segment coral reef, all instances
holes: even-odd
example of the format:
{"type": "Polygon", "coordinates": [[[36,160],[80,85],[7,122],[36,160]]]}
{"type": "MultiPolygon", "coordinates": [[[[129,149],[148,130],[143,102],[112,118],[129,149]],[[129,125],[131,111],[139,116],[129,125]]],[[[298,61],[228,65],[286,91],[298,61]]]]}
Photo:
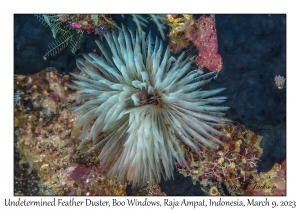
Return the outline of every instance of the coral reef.
{"type": "MultiPolygon", "coordinates": [[[[15,125],[16,149],[20,154],[21,158],[19,165],[28,164],[27,173],[31,174],[36,172],[39,178],[39,191],[35,193],[42,195],[60,195],[73,194],[82,195],[89,192],[87,188],[81,188],[75,189],[74,185],[80,186],[79,180],[70,180],[69,175],[73,170],[80,167],[71,161],[72,154],[76,152],[76,146],[79,142],[70,136],[72,130],[77,124],[78,116],[70,112],[66,107],[66,103],[73,101],[75,97],[75,93],[68,92],[66,85],[70,79],[69,75],[62,76],[53,71],[44,70],[40,72],[30,76],[15,75],[15,101],[18,101],[15,106],[15,125]]],[[[88,179],[92,173],[88,173],[86,177],[88,179]]],[[[18,184],[16,176],[16,186],[18,184]]],[[[23,194],[19,190],[18,194],[23,194]]],[[[98,176],[99,179],[104,176],[98,176]]],[[[90,166],[81,166],[84,167],[92,167],[90,166]]]]}
{"type": "Polygon", "coordinates": [[[168,20],[168,24],[170,27],[170,31],[168,35],[169,39],[169,47],[170,51],[174,52],[178,52],[184,48],[185,48],[192,45],[192,41],[188,39],[185,32],[190,26],[194,24],[193,15],[187,15],[189,14],[183,15],[174,15],[168,14],[167,16],[168,20]]]}
{"type": "Polygon", "coordinates": [[[68,14],[46,15],[36,15],[40,22],[51,29],[53,37],[56,40],[48,45],[48,50],[44,56],[43,55],[44,60],[47,60],[49,56],[54,56],[64,49],[70,45],[71,52],[74,54],[78,49],[84,33],[85,32],[88,34],[95,33],[103,37],[105,31],[113,29],[119,28],[115,22],[111,19],[111,15],[97,14],[68,14]],[[77,33],[72,33],[74,29],[77,33]]]}
{"type": "MultiPolygon", "coordinates": [[[[69,75],[61,75],[56,72],[54,68],[49,68],[29,76],[19,75],[14,75],[15,102],[14,111],[15,157],[15,195],[113,195],[126,195],[126,182],[118,182],[116,177],[108,177],[106,170],[100,167],[96,160],[98,153],[85,154],[76,149],[81,142],[77,139],[81,132],[75,132],[71,136],[71,131],[77,126],[79,115],[71,112],[68,107],[70,103],[73,103],[78,93],[71,90],[67,87],[73,77],[69,75]]],[[[150,185],[143,189],[136,189],[133,195],[164,195],[160,190],[158,185],[150,185]]],[[[92,145],[87,145],[86,149],[92,145]]]]}
{"type": "Polygon", "coordinates": [[[195,60],[196,63],[200,68],[204,67],[212,71],[220,71],[223,66],[222,59],[218,51],[218,44],[216,28],[215,23],[215,15],[203,15],[195,21],[194,19],[194,23],[190,28],[186,36],[194,43],[198,50],[198,55],[195,60]]]}
{"type": "Polygon", "coordinates": [[[160,186],[156,183],[148,183],[147,185],[141,188],[137,188],[133,189],[133,194],[139,196],[165,196],[167,195],[163,192],[161,192],[160,186]]]}
{"type": "Polygon", "coordinates": [[[194,20],[192,15],[167,15],[169,23],[168,24],[170,27],[170,31],[169,35],[170,41],[169,46],[170,50],[176,52],[192,44],[196,46],[198,50],[198,56],[194,59],[199,68],[205,67],[211,71],[220,71],[223,66],[222,59],[218,51],[218,43],[215,22],[215,15],[202,15],[199,19],[194,20]]]}
{"type": "Polygon", "coordinates": [[[250,187],[252,182],[256,180],[258,175],[256,167],[262,152],[262,138],[250,130],[246,129],[243,125],[236,123],[230,127],[222,129],[224,135],[220,139],[224,144],[216,149],[208,148],[202,148],[198,151],[200,155],[194,152],[188,146],[184,146],[186,153],[187,153],[186,158],[189,167],[183,166],[178,163],[176,165],[179,172],[185,176],[190,176],[194,184],[199,181],[203,190],[209,195],[224,195],[228,194],[233,195],[242,195],[246,194],[246,190],[250,187]]]}
{"type": "Polygon", "coordinates": [[[257,174],[255,174],[251,181],[251,182],[244,191],[243,195],[250,196],[256,195],[259,196],[286,196],[286,159],[279,163],[275,163],[275,164],[270,171],[266,172],[261,172],[257,174]]]}

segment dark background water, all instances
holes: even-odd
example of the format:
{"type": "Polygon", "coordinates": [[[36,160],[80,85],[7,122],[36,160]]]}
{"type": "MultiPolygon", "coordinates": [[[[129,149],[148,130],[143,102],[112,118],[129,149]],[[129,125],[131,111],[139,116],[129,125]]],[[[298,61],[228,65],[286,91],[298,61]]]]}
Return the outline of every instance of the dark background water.
{"type": "MultiPolygon", "coordinates": [[[[219,50],[223,60],[223,68],[219,74],[217,79],[207,85],[207,89],[221,87],[228,88],[222,93],[228,97],[226,105],[232,108],[226,114],[229,119],[242,123],[263,137],[264,146],[261,160],[258,164],[258,171],[267,171],[276,163],[286,158],[286,89],[278,89],[274,84],[274,76],[279,75],[286,77],[286,14],[270,15],[266,14],[228,15],[217,14],[216,19],[216,26],[218,38],[219,50]]],[[[41,24],[34,15],[14,15],[14,74],[32,74],[48,67],[54,67],[61,73],[68,73],[76,67],[75,59],[82,54],[90,52],[96,48],[95,39],[99,39],[99,35],[85,35],[78,51],[74,54],[67,48],[55,56],[44,60],[43,56],[47,50],[48,44],[54,41],[50,29],[41,24]]],[[[190,178],[185,178],[175,171],[174,180],[160,183],[162,190],[169,195],[202,195],[203,193],[197,185],[193,185],[190,178]]],[[[118,25],[124,24],[134,31],[135,26],[129,15],[115,15],[111,16],[118,25]]],[[[158,36],[157,28],[154,24],[150,23],[146,31],[151,31],[158,36]]],[[[132,193],[128,189],[128,194],[132,193]]]]}

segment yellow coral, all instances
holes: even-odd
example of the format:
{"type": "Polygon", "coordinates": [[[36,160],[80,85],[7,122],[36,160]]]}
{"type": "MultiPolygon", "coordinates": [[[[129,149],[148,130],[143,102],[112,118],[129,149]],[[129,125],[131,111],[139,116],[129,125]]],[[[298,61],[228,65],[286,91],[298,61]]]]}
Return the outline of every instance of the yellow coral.
{"type": "Polygon", "coordinates": [[[209,195],[212,196],[219,196],[220,194],[220,192],[219,192],[217,187],[216,186],[212,186],[209,191],[209,195]]]}
{"type": "Polygon", "coordinates": [[[190,40],[185,36],[183,32],[189,28],[194,23],[193,20],[192,15],[167,15],[168,21],[169,21],[168,25],[170,26],[170,31],[168,36],[170,37],[170,42],[169,46],[171,51],[175,51],[175,52],[183,48],[188,46],[190,44],[190,40]]]}
{"type": "Polygon", "coordinates": [[[224,163],[224,158],[222,157],[221,156],[218,160],[218,164],[222,165],[223,161],[224,163]]]}

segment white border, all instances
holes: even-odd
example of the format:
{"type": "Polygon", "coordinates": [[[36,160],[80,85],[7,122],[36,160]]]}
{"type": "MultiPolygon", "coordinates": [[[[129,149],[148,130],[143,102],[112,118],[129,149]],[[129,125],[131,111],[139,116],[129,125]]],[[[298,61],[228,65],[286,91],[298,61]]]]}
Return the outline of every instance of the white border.
{"type": "MultiPolygon", "coordinates": [[[[2,143],[0,147],[1,162],[0,192],[0,207],[4,206],[4,198],[10,198],[15,200],[18,198],[13,196],[13,90],[13,15],[16,13],[103,13],[107,14],[114,13],[123,13],[127,14],[136,13],[190,13],[199,14],[203,13],[207,14],[226,13],[230,14],[235,13],[287,13],[287,128],[287,165],[288,169],[287,188],[287,197],[268,197],[269,200],[291,200],[297,200],[296,196],[299,191],[299,181],[297,178],[300,173],[299,166],[299,140],[298,136],[299,124],[299,79],[299,33],[299,11],[296,3],[281,1],[279,3],[270,0],[266,1],[261,0],[243,1],[238,0],[232,1],[217,0],[211,1],[191,0],[193,1],[165,0],[137,1],[120,0],[116,1],[112,0],[108,1],[59,1],[55,0],[47,1],[36,1],[28,0],[26,1],[2,1],[0,6],[1,10],[0,14],[1,30],[1,75],[0,79],[1,103],[0,115],[1,117],[1,135],[0,140],[2,143]]],[[[31,200],[40,200],[42,197],[22,197],[31,200]]],[[[226,200],[236,200],[236,197],[222,197],[226,200]]],[[[50,200],[52,197],[43,197],[43,200],[50,200]]],[[[151,198],[160,200],[162,204],[164,198],[151,198]]],[[[101,199],[113,199],[109,197],[101,197],[101,199]]],[[[168,197],[168,199],[184,199],[180,198],[168,197]]],[[[64,209],[70,209],[74,207],[64,207],[64,209]]],[[[83,197],[79,197],[75,199],[86,199],[83,197]]],[[[116,197],[120,200],[127,198],[116,197]]],[[[247,199],[247,197],[243,197],[240,199],[247,199]]],[[[36,209],[41,207],[31,207],[36,209]]],[[[299,199],[297,205],[300,205],[299,199]]],[[[194,200],[199,198],[193,197],[194,200]]],[[[99,199],[95,197],[92,199],[99,199]]]]}

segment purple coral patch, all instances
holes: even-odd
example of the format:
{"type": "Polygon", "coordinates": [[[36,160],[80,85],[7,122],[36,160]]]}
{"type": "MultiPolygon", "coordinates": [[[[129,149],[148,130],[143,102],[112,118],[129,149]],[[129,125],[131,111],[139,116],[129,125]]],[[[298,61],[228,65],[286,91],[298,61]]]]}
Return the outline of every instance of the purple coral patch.
{"type": "Polygon", "coordinates": [[[68,180],[80,180],[85,179],[90,171],[90,169],[85,167],[80,166],[76,168],[72,171],[72,172],[68,178],[70,179],[68,180]]]}

